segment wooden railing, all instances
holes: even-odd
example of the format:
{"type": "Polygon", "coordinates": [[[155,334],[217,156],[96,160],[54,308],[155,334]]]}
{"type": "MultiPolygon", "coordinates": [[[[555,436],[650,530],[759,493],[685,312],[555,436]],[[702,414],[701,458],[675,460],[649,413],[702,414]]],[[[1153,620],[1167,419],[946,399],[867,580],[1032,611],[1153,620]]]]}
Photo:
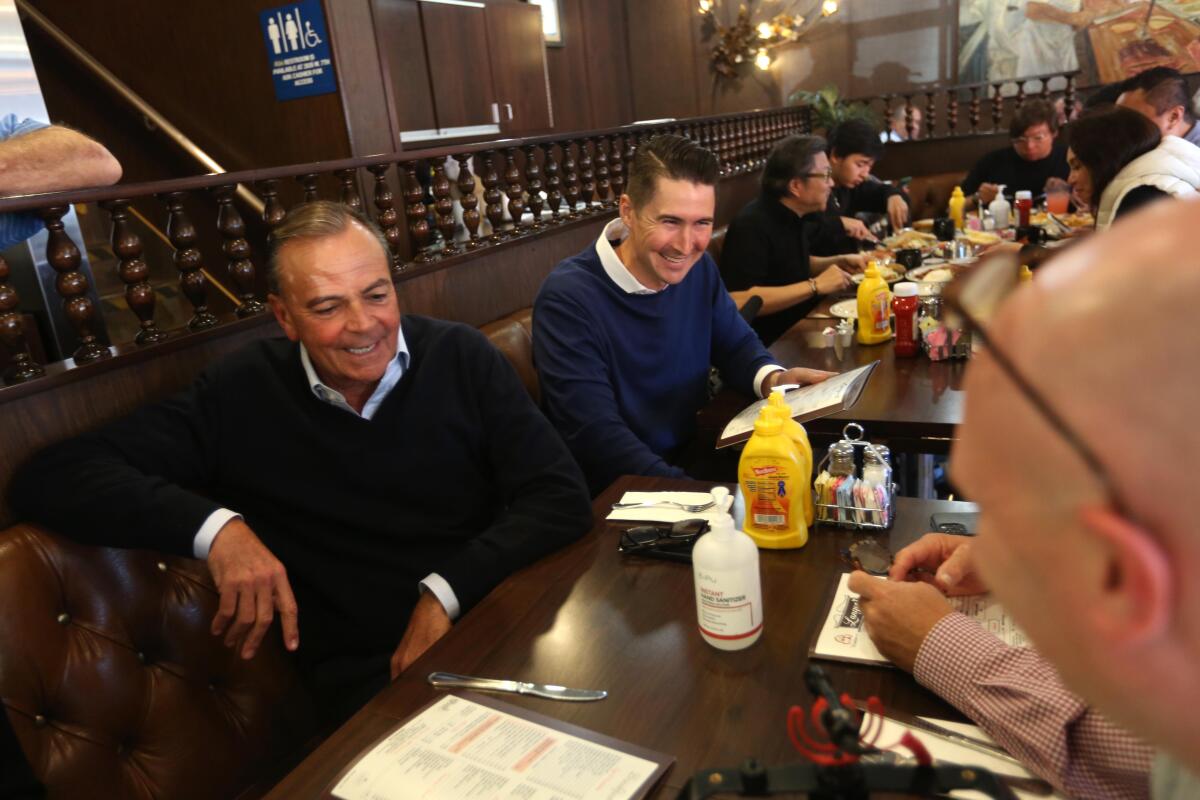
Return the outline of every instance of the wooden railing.
{"type": "Polygon", "coordinates": [[[904,109],[906,139],[930,139],[1006,131],[1012,115],[1030,98],[1038,98],[1052,102],[1061,98],[1064,105],[1064,116],[1068,122],[1074,117],[1077,97],[1076,80],[1079,72],[1035,76],[1020,79],[974,83],[946,87],[934,86],[908,92],[856,99],[848,102],[866,105],[881,115],[885,128],[889,126],[894,111],[904,109]],[[921,111],[922,118],[918,126],[916,119],[916,111],[921,111]]]}
{"type": "MultiPolygon", "coordinates": [[[[628,165],[640,143],[658,133],[674,133],[694,140],[716,152],[725,177],[760,169],[776,140],[809,129],[806,111],[787,108],[644,124],[602,130],[485,143],[0,200],[0,213],[33,211],[42,217],[49,235],[45,257],[57,274],[56,289],[79,344],[72,354],[74,365],[83,365],[222,323],[209,308],[209,282],[200,240],[214,233],[240,318],[264,313],[263,279],[256,265],[265,256],[266,234],[282,222],[288,210],[285,194],[309,203],[333,185],[335,199],[366,212],[379,224],[389,244],[393,277],[396,281],[487,249],[537,235],[578,220],[613,213],[626,184],[628,165]],[[134,342],[104,347],[77,244],[65,230],[61,220],[71,204],[96,203],[112,219],[111,243],[129,311],[138,319],[134,342]],[[151,270],[130,213],[135,202],[148,217],[157,209],[170,244],[181,291],[190,306],[190,320],[182,330],[164,331],[155,320],[156,293],[148,281],[151,270]],[[238,185],[252,187],[262,201],[261,219],[246,218],[236,201],[238,185]],[[215,205],[215,214],[201,223],[186,208],[215,205]]],[[[6,265],[0,259],[0,339],[15,356],[4,377],[7,383],[29,382],[46,374],[27,346],[18,297],[6,265]]]]}

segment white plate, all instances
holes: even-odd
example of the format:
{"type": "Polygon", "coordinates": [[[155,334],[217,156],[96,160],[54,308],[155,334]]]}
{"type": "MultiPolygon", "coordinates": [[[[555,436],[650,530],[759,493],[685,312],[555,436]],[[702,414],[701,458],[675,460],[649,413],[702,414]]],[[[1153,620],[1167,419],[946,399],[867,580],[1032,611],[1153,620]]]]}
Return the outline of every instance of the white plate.
{"type": "Polygon", "coordinates": [[[852,298],[834,303],[829,310],[832,315],[842,319],[853,320],[857,320],[858,316],[857,309],[857,298],[852,298]]]}

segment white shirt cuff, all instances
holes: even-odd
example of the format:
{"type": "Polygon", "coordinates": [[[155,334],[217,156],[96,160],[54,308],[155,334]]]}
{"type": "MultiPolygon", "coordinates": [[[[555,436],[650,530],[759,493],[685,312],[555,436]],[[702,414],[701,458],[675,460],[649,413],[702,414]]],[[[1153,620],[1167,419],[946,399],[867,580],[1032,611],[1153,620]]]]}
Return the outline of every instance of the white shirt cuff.
{"type": "Polygon", "coordinates": [[[193,542],[193,551],[195,558],[203,560],[207,558],[213,541],[223,526],[233,519],[242,517],[238,513],[225,508],[221,508],[211,513],[202,525],[196,535],[193,542]]]}
{"type": "Polygon", "coordinates": [[[762,367],[756,374],[754,381],[754,390],[757,396],[761,399],[765,396],[761,389],[763,381],[769,374],[778,371],[785,371],[784,367],[774,364],[770,364],[762,367]]]}
{"type": "Polygon", "coordinates": [[[453,621],[457,619],[461,611],[459,603],[455,594],[448,582],[437,573],[431,573],[419,583],[422,590],[431,592],[442,605],[450,620],[453,621]]]}

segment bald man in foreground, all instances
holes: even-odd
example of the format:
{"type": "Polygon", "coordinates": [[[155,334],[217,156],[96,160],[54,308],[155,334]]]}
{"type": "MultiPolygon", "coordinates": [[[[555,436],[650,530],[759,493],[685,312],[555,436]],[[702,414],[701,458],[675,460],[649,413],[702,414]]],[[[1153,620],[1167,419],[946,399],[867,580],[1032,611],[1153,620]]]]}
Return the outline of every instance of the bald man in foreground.
{"type": "Polygon", "coordinates": [[[1200,581],[1200,527],[1187,498],[1194,496],[1192,464],[1200,463],[1200,429],[1196,423],[1200,384],[1190,366],[1200,348],[1200,330],[1184,324],[1200,291],[1200,255],[1190,241],[1200,220],[1200,202],[1174,202],[1147,209],[1057,258],[1003,302],[986,328],[992,345],[972,363],[968,376],[966,418],[951,460],[954,481],[981,504],[980,532],[975,539],[931,534],[899,553],[887,582],[855,572],[850,587],[862,593],[867,630],[883,653],[970,716],[1024,763],[1073,797],[1200,797],[1200,738],[1194,709],[1200,704],[1200,581]],[[942,594],[971,594],[991,589],[1035,643],[1034,649],[1009,647],[949,607],[942,594]],[[1145,285],[1145,270],[1171,264],[1170,277],[1145,285]],[[1005,370],[997,353],[1012,362],[1005,370]]]}

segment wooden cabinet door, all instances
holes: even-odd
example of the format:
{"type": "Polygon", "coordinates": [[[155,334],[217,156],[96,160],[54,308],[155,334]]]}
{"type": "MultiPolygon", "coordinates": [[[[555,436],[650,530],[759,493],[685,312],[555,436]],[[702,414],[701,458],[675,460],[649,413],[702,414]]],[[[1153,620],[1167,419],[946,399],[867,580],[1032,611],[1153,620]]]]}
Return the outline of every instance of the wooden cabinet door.
{"type": "Polygon", "coordinates": [[[495,100],[491,76],[487,23],[484,7],[427,2],[419,3],[437,124],[439,129],[492,125],[496,123],[493,105],[495,100]]]}
{"type": "Polygon", "coordinates": [[[509,136],[525,136],[549,132],[553,126],[540,10],[538,6],[521,3],[494,3],[486,7],[488,37],[490,48],[491,73],[496,102],[499,103],[501,129],[509,136]]]}

